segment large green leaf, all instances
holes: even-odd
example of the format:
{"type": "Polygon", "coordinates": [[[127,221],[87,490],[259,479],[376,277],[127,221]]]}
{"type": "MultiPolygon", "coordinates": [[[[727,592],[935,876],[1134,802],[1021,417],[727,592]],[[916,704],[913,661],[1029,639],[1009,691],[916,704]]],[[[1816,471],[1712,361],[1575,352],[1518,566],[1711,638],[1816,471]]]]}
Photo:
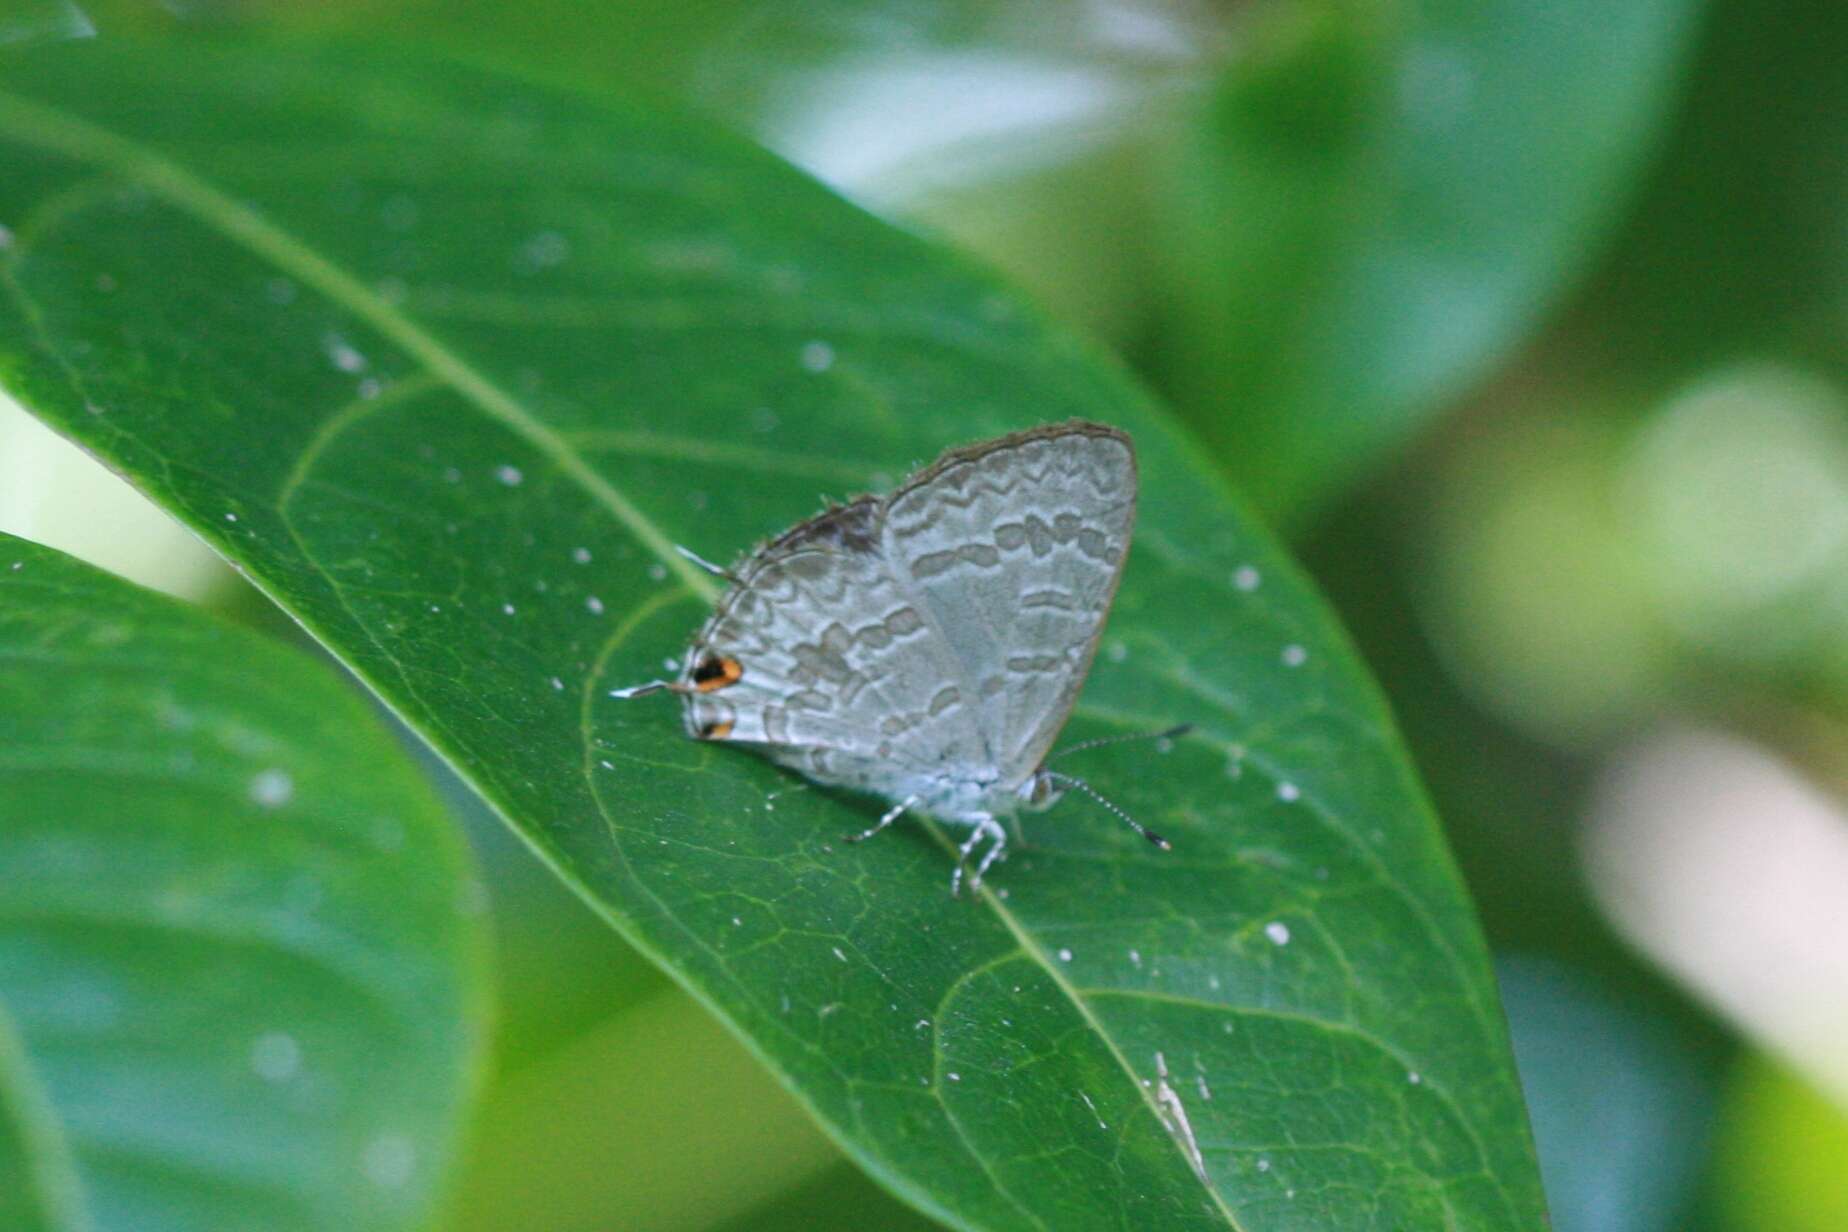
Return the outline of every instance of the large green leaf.
{"type": "Polygon", "coordinates": [[[35,545],[0,535],[0,1227],[54,1231],[260,1228],[296,1232],[422,1227],[446,1174],[481,1049],[484,991],[478,893],[453,827],[388,729],[324,664],[35,545]]]}
{"type": "Polygon", "coordinates": [[[1543,1204],[1484,950],[1435,826],[1379,701],[1339,631],[1294,569],[1120,372],[1036,317],[990,281],[859,213],[767,156],[690,126],[386,52],[237,44],[142,47],[99,43],[17,64],[0,94],[0,218],[12,230],[0,310],[0,378],[22,401],[121,469],[243,567],[448,756],[584,897],[729,1022],[867,1170],[922,1209],[966,1228],[1539,1228],[1543,1204]],[[1127,426],[1142,452],[1142,519],[1115,613],[1070,733],[1074,738],[1197,723],[1165,756],[1138,745],[1093,754],[1085,773],[1176,845],[1164,856],[1082,800],[1027,820],[1029,841],[973,903],[948,896],[948,835],[912,822],[857,849],[839,843],[875,806],[814,790],[745,752],[685,740],[671,703],[609,698],[681,650],[716,589],[671,543],[722,557],[814,510],[819,492],[885,483],[942,446],[1076,414],[1127,426]]]}
{"type": "Polygon", "coordinates": [[[1699,0],[1571,0],[1564,2],[1422,0],[1350,6],[1271,0],[1249,10],[1236,56],[1188,146],[1173,193],[1175,283],[1184,308],[1163,338],[1172,345],[1168,375],[1185,408],[1259,503],[1274,514],[1299,515],[1331,497],[1500,359],[1590,261],[1643,168],[1673,92],[1699,0]]]}

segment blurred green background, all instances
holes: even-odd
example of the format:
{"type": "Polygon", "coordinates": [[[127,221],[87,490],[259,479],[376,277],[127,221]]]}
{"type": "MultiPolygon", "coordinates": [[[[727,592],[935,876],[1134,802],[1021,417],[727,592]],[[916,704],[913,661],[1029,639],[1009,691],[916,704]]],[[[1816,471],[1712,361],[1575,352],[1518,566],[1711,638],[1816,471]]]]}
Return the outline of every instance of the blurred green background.
{"type": "MultiPolygon", "coordinates": [[[[1443,816],[1497,953],[1557,1229],[1568,1232],[1687,1229],[1839,1232],[1848,1225],[1848,12],[1837,0],[1316,3],[1188,0],[630,0],[333,0],[33,2],[0,19],[0,42],[133,32],[190,39],[226,25],[410,42],[585,91],[637,97],[747,132],[876,212],[999,267],[1138,369],[1293,544],[1336,604],[1391,698],[1443,816]]],[[[456,1229],[615,1229],[902,1229],[927,1225],[859,1176],[723,1032],[584,910],[432,762],[489,867],[500,946],[497,1062],[453,1209],[456,1229]]],[[[14,409],[0,407],[0,528],[72,550],[143,581],[280,623],[161,515],[14,409]]]]}

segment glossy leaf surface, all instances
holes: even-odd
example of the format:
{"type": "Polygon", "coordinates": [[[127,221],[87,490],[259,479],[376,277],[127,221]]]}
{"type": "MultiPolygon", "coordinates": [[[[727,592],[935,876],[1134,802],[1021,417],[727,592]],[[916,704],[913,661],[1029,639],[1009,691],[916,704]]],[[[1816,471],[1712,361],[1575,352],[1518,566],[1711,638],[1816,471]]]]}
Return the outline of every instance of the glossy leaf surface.
{"type": "Polygon", "coordinates": [[[23,540],[0,536],[0,1227],[51,1232],[156,1232],[216,1228],[382,1232],[423,1227],[442,1188],[478,1062],[484,1014],[479,896],[456,833],[393,735],[327,665],[23,540]]]}
{"type": "Polygon", "coordinates": [[[1535,1168],[1483,948],[1438,833],[1376,694],[1321,604],[1262,532],[1117,369],[1041,321],[992,281],[857,212],[767,156],[693,126],[394,55],[280,46],[101,46],[37,56],[12,72],[0,97],[0,218],[12,233],[0,310],[0,381],[23,402],[120,468],[247,570],[431,740],[582,895],[728,1021],[864,1167],[915,1205],[960,1228],[1539,1228],[1543,1219],[1535,1168]],[[687,741],[671,700],[616,701],[608,691],[659,675],[703,617],[716,589],[672,544],[720,559],[814,511],[820,496],[890,484],[943,447],[1077,415],[1131,430],[1141,454],[1142,516],[1117,606],[1067,739],[1197,724],[1170,752],[1127,745],[1068,763],[1176,844],[1162,855],[1078,797],[1025,821],[1023,845],[975,902],[948,896],[950,834],[911,821],[861,848],[841,845],[879,806],[815,790],[748,753],[687,741]]]}

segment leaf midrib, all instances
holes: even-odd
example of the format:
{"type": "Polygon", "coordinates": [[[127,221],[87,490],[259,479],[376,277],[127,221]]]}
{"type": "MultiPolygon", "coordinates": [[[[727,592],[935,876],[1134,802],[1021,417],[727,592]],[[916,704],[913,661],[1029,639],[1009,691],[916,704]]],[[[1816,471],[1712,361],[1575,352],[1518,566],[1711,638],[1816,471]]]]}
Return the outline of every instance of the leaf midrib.
{"type": "MultiPolygon", "coordinates": [[[[1146,1110],[1173,1145],[1191,1175],[1193,1168],[1180,1144],[1166,1128],[1166,1122],[1149,1087],[1145,1086],[1116,1040],[1094,1013],[1091,1005],[1012,911],[989,886],[983,885],[976,891],[1009,931],[1022,953],[1036,963],[1072,1005],[1087,1026],[1102,1042],[1140,1098],[1146,1110]]],[[[1201,1184],[1229,1228],[1242,1232],[1242,1226],[1216,1187],[1202,1180],[1201,1184]]],[[[925,827],[935,841],[953,858],[957,857],[958,847],[934,818],[924,818],[925,827]]]]}

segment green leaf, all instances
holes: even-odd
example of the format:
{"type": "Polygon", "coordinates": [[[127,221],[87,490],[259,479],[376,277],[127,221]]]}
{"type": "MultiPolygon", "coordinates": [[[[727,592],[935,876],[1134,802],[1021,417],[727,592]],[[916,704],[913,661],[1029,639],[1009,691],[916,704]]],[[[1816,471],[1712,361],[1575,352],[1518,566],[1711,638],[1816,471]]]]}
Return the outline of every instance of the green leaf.
{"type": "Polygon", "coordinates": [[[1276,0],[1251,11],[1237,59],[1227,71],[1182,158],[1172,199],[1174,278],[1183,311],[1166,337],[1169,380],[1184,408],[1260,505],[1275,515],[1304,515],[1332,497],[1499,361],[1588,265],[1627,199],[1659,132],[1700,6],[1696,0],[1574,0],[1566,4],[1491,3],[1330,6],[1276,0]]]}
{"type": "Polygon", "coordinates": [[[382,51],[200,43],[79,48],[22,63],[0,95],[0,218],[13,230],[0,309],[0,380],[25,403],[128,475],[245,569],[430,739],[590,903],[729,1023],[868,1172],[921,1209],[961,1228],[1540,1228],[1543,1202],[1484,949],[1435,825],[1379,700],[1338,628],[1289,562],[1119,371],[956,262],[858,212],[769,157],[692,125],[382,51]],[[1164,756],[1145,743],[1091,754],[1086,777],[1176,844],[1165,856],[1080,799],[1027,820],[1024,846],[974,902],[948,896],[950,835],[911,821],[859,848],[841,845],[879,806],[810,787],[746,752],[686,740],[671,702],[610,699],[681,652],[716,590],[671,544],[721,558],[813,511],[820,493],[887,484],[942,447],[1069,415],[1111,420],[1135,434],[1144,480],[1138,540],[1070,738],[1198,724],[1164,756]],[[1205,1180],[1174,1123],[1180,1103],[1205,1180]]]}
{"type": "Polygon", "coordinates": [[[445,1178],[481,1050],[483,946],[465,853],[447,818],[378,716],[319,662],[33,544],[0,535],[0,1227],[47,1230],[260,1228],[294,1232],[421,1227],[445,1178]]]}
{"type": "Polygon", "coordinates": [[[1500,983],[1533,1120],[1556,1232],[1668,1232],[1694,1223],[1687,1196],[1700,1190],[1696,1177],[1708,1153],[1719,1066],[1702,1056],[1698,1042],[1659,1007],[1634,1003],[1578,968],[1526,958],[1499,962],[1500,983]]]}

